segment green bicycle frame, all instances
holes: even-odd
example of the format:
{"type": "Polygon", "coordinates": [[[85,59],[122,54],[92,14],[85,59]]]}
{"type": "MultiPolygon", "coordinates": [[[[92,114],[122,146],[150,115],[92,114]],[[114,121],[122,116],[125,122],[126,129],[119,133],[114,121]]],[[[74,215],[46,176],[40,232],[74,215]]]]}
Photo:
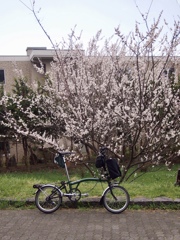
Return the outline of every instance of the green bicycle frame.
{"type": "Polygon", "coordinates": [[[68,181],[67,183],[70,187],[70,189],[73,185],[77,185],[76,186],[77,189],[79,185],[84,182],[108,182],[108,180],[107,179],[95,178],[82,178],[84,179],[80,179],[75,181],[68,181]]]}
{"type": "Polygon", "coordinates": [[[71,191],[72,187],[72,186],[76,185],[76,187],[77,189],[79,185],[84,182],[107,182],[109,186],[109,182],[108,179],[96,178],[91,177],[93,178],[85,178],[74,181],[71,181],[70,178],[66,162],[65,158],[63,158],[65,166],[65,169],[68,181],[66,183],[69,187],[71,191]]]}

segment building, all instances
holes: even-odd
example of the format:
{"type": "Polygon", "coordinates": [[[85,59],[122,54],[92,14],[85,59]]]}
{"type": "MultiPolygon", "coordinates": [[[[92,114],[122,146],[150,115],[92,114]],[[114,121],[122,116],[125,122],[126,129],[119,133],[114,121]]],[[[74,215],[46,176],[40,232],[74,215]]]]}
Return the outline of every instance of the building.
{"type": "MultiPolygon", "coordinates": [[[[39,58],[42,62],[44,66],[44,70],[47,71],[50,69],[50,64],[52,60],[53,62],[53,56],[55,55],[55,51],[51,49],[47,49],[46,47],[29,47],[26,49],[27,55],[11,56],[12,55],[6,56],[0,56],[0,86],[3,87],[3,88],[6,93],[10,93],[12,90],[14,83],[15,85],[15,80],[18,76],[15,70],[17,68],[20,72],[22,69],[23,76],[26,77],[29,82],[29,83],[32,87],[32,81],[36,80],[40,81],[43,77],[42,75],[38,73],[34,66],[34,64],[38,66],[40,65],[39,60],[38,61],[39,58]]],[[[0,142],[0,157],[1,163],[4,159],[4,148],[8,149],[8,151],[10,155],[15,157],[17,161],[21,161],[23,154],[22,145],[17,143],[11,144],[10,145],[6,142],[2,142],[2,139],[0,142]]]]}
{"type": "Polygon", "coordinates": [[[41,60],[44,66],[45,71],[48,71],[50,67],[50,63],[53,59],[53,57],[55,54],[54,50],[50,49],[48,49],[45,47],[29,47],[26,49],[27,55],[13,56],[0,56],[0,84],[3,84],[5,92],[11,92],[12,88],[14,84],[14,80],[17,76],[17,75],[14,70],[18,69],[23,71],[23,75],[27,78],[30,84],[32,84],[32,79],[35,80],[40,80],[42,77],[36,70],[34,67],[34,64],[39,65],[39,63],[38,59],[42,59],[41,60]]]}

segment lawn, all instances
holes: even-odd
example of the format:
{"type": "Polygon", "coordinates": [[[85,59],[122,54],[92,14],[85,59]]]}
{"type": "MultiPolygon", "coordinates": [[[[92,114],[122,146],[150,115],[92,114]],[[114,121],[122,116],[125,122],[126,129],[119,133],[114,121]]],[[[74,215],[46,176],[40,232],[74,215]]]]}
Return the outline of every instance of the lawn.
{"type": "MultiPolygon", "coordinates": [[[[131,199],[139,197],[145,197],[150,199],[163,196],[164,197],[168,197],[173,199],[180,198],[180,187],[174,186],[175,180],[176,182],[177,171],[180,165],[174,165],[170,172],[165,166],[161,168],[156,167],[145,173],[143,176],[139,177],[138,176],[142,173],[137,173],[136,177],[138,177],[137,180],[133,177],[127,182],[121,183],[128,191],[130,195],[131,199]]],[[[61,180],[66,180],[65,169],[56,168],[58,169],[46,170],[42,170],[30,172],[22,172],[4,173],[0,173],[0,199],[7,200],[22,200],[33,199],[35,190],[32,186],[36,183],[57,183],[61,180]]],[[[89,197],[100,197],[106,185],[99,183],[98,184],[87,182],[89,183],[83,183],[79,188],[82,193],[85,192],[89,193],[89,197]]],[[[70,169],[70,175],[72,180],[90,176],[86,171],[79,170],[78,167],[74,169],[70,169]]]]}
{"type": "MultiPolygon", "coordinates": [[[[177,176],[177,172],[180,167],[180,166],[176,165],[177,166],[173,166],[171,170],[168,170],[165,166],[159,169],[159,167],[151,168],[149,172],[147,172],[142,176],[133,181],[130,183],[126,183],[124,184],[127,188],[131,197],[132,198],[141,197],[141,196],[152,199],[152,198],[161,197],[168,197],[173,199],[180,198],[180,187],[174,185],[176,181],[177,176]]],[[[141,174],[140,172],[139,175],[141,174]]],[[[138,173],[137,176],[138,177],[138,173]]]]}

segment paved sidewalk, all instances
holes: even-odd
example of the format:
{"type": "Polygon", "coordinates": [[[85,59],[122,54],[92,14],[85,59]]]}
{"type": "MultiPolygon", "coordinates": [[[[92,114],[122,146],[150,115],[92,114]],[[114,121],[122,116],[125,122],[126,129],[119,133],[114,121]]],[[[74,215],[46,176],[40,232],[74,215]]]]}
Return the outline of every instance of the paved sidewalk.
{"type": "Polygon", "coordinates": [[[60,209],[52,214],[45,214],[36,209],[31,210],[0,210],[0,239],[3,240],[75,240],[139,240],[180,240],[180,210],[172,211],[158,210],[154,211],[150,210],[127,210],[121,214],[115,215],[108,212],[104,209],[88,209],[84,210],[70,209],[60,209]]]}

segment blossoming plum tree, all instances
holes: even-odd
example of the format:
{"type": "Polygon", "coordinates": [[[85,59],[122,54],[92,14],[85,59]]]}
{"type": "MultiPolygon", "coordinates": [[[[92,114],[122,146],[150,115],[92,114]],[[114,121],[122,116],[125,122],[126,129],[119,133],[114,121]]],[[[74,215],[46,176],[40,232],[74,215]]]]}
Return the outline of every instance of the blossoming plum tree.
{"type": "MultiPolygon", "coordinates": [[[[84,146],[87,151],[91,150],[97,152],[99,146],[107,146],[112,154],[120,160],[121,164],[125,167],[124,178],[128,169],[132,167],[136,170],[148,164],[172,163],[180,154],[180,103],[180,79],[178,74],[180,33],[180,22],[174,22],[174,28],[165,33],[164,29],[161,25],[161,13],[158,19],[150,25],[148,25],[148,14],[142,16],[147,28],[145,32],[141,32],[140,26],[136,23],[134,32],[125,37],[119,28],[115,28],[116,42],[112,39],[106,40],[102,43],[100,30],[90,41],[88,48],[84,50],[80,39],[76,37],[73,29],[69,42],[58,46],[53,45],[56,53],[54,60],[51,64],[51,69],[46,75],[44,84],[40,90],[33,90],[37,93],[24,113],[31,119],[38,121],[30,127],[26,119],[20,118],[15,127],[18,133],[53,144],[54,148],[60,147],[58,142],[61,137],[69,138],[77,148],[84,146]],[[33,111],[35,105],[43,111],[39,115],[33,111]],[[38,130],[37,125],[47,126],[38,130]]],[[[44,29],[35,11],[33,3],[32,11],[41,27],[52,43],[51,38],[44,29]]],[[[11,125],[14,120],[13,116],[9,115],[8,124],[11,125]]],[[[16,99],[18,108],[20,99],[16,99]]],[[[37,71],[43,72],[43,67],[37,71]]],[[[9,98],[5,95],[4,99],[9,98]]]]}

